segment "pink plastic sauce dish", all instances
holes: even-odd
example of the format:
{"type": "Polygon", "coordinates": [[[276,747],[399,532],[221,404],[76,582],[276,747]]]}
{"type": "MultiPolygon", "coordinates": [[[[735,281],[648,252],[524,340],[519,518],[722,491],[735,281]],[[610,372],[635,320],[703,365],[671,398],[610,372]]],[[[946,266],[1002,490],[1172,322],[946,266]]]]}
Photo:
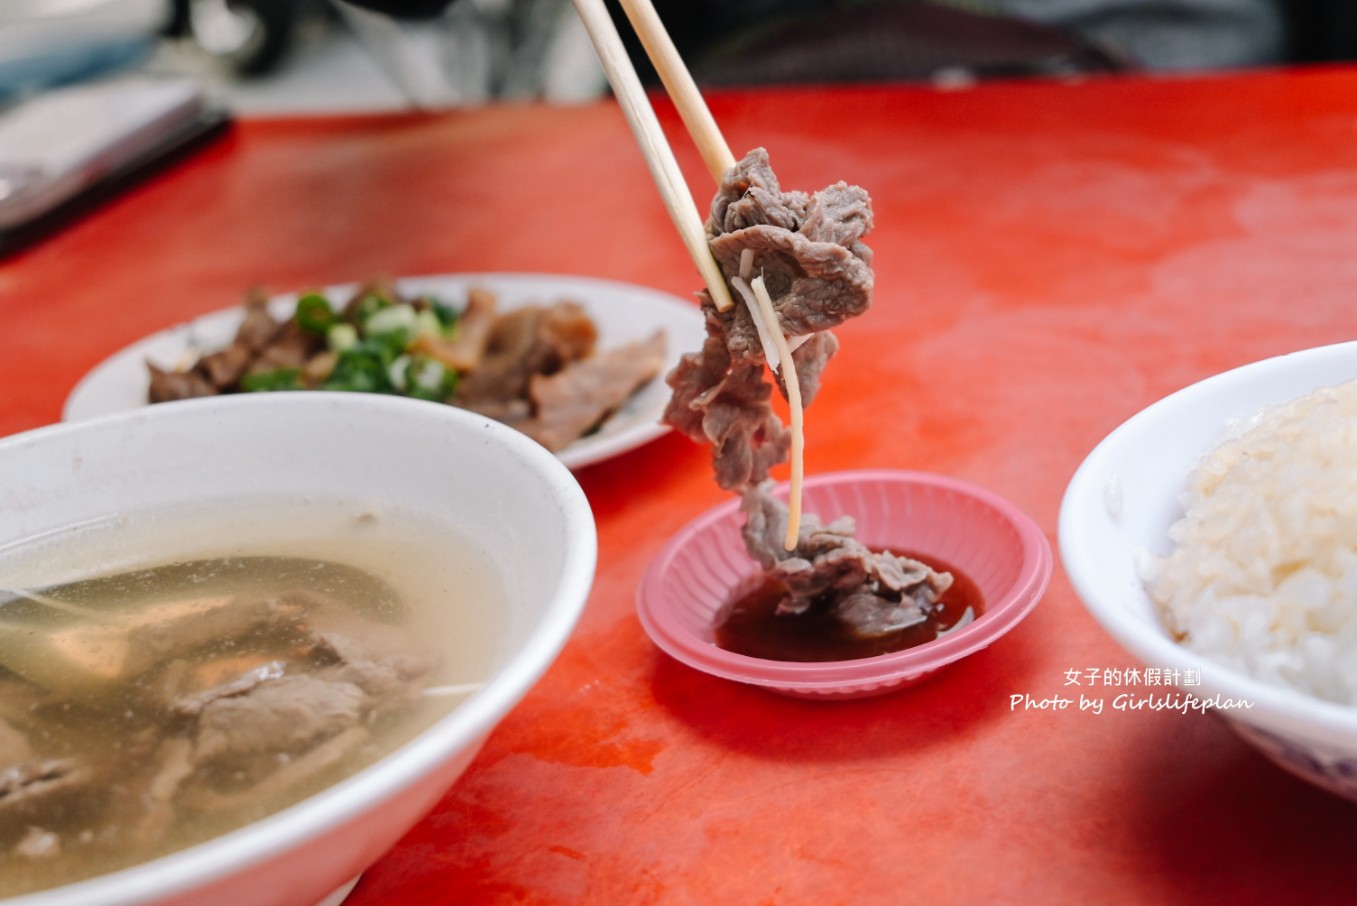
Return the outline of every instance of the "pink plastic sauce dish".
{"type": "MultiPolygon", "coordinates": [[[[1053,561],[1050,545],[1040,528],[1011,502],[983,488],[953,477],[891,469],[821,473],[806,480],[803,492],[804,512],[816,514],[826,523],[845,515],[855,518],[858,538],[874,549],[906,550],[924,560],[936,559],[964,573],[978,586],[985,605],[979,617],[935,640],[909,649],[859,659],[821,662],[778,661],[741,655],[716,646],[715,623],[738,585],[760,570],[747,554],[741,534],[744,519],[738,497],[715,507],[686,525],[657,555],[640,584],[636,608],[643,627],[659,648],[682,663],[712,675],[796,697],[824,700],[867,697],[901,689],[993,643],[1019,623],[1039,601],[1049,582],[1053,561]]],[[[785,497],[786,484],[776,490],[785,497]]]]}

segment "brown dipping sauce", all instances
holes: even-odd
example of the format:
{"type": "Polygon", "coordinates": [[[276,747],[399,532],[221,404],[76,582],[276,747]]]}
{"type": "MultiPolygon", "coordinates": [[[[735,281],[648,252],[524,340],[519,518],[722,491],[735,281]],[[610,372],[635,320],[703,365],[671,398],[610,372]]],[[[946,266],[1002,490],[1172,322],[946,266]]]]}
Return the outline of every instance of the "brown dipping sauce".
{"type": "Polygon", "coordinates": [[[785,584],[760,573],[739,585],[718,619],[714,634],[717,646],[726,650],[766,660],[813,662],[857,659],[908,649],[936,639],[939,632],[955,626],[969,607],[977,618],[984,611],[979,586],[955,568],[934,558],[922,558],[907,552],[893,552],[898,555],[925,561],[936,571],[952,573],[953,582],[927,621],[882,636],[860,637],[831,613],[826,603],[818,599],[801,614],[778,614],[777,607],[786,596],[785,584]]]}

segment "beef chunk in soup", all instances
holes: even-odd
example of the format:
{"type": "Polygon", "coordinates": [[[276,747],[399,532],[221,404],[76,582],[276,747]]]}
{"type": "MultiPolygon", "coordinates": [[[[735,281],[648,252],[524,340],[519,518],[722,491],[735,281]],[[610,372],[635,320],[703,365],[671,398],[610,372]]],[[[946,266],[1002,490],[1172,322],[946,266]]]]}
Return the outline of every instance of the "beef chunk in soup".
{"type": "Polygon", "coordinates": [[[322,632],[317,634],[317,651],[332,655],[339,663],[321,671],[321,675],[341,683],[354,685],[366,696],[365,705],[380,710],[406,702],[420,690],[423,680],[433,665],[432,660],[424,655],[407,653],[383,645],[369,636],[339,632],[322,632]]]}
{"type": "Polygon", "coordinates": [[[263,557],[191,561],[90,580],[3,603],[7,623],[33,628],[22,645],[0,645],[0,898],[139,862],[260,817],[324,786],[391,747],[413,715],[433,706],[421,696],[440,660],[395,619],[405,605],[386,582],[360,570],[324,561],[263,557]]]}
{"type": "Polygon", "coordinates": [[[131,612],[106,614],[95,619],[60,627],[36,636],[26,647],[5,654],[4,665],[45,688],[93,691],[110,688],[162,664],[176,653],[247,636],[271,625],[281,625],[298,616],[297,607],[281,597],[225,596],[187,598],[157,602],[131,612]]]}
{"type": "MultiPolygon", "coordinates": [[[[27,736],[4,719],[0,719],[0,768],[27,760],[32,757],[32,749],[28,741],[27,736]]],[[[0,688],[1,694],[4,688],[0,688]]]]}
{"type": "Polygon", "coordinates": [[[0,770],[0,827],[12,829],[59,811],[76,798],[89,792],[94,773],[88,768],[72,758],[34,760],[11,765],[0,770]]]}
{"type": "Polygon", "coordinates": [[[195,757],[202,762],[223,762],[238,764],[261,754],[296,753],[357,724],[362,717],[363,691],[351,683],[328,681],[305,675],[289,676],[262,684],[241,695],[220,698],[207,704],[201,712],[195,744],[195,757]]]}
{"type": "Polygon", "coordinates": [[[282,677],[286,669],[284,663],[275,659],[251,658],[249,666],[242,666],[240,657],[232,657],[194,666],[185,660],[176,661],[166,669],[165,689],[170,711],[181,717],[197,718],[207,705],[219,699],[242,694],[269,680],[282,677]],[[219,678],[204,688],[186,688],[199,685],[204,675],[216,674],[219,678]],[[228,675],[222,676],[223,668],[228,675]]]}
{"type": "Polygon", "coordinates": [[[241,812],[251,810],[261,800],[275,799],[313,780],[318,775],[336,766],[370,740],[371,734],[366,726],[353,726],[295,756],[286,758],[270,772],[233,778],[238,782],[223,786],[201,782],[184,791],[182,801],[184,805],[200,810],[241,812]]]}
{"type": "Polygon", "coordinates": [[[308,644],[312,645],[314,654],[329,665],[317,674],[355,685],[368,697],[364,704],[371,708],[387,698],[402,702],[417,693],[437,662],[428,650],[411,645],[408,635],[393,626],[378,624],[357,616],[350,610],[317,599],[310,607],[306,627],[308,644]]]}

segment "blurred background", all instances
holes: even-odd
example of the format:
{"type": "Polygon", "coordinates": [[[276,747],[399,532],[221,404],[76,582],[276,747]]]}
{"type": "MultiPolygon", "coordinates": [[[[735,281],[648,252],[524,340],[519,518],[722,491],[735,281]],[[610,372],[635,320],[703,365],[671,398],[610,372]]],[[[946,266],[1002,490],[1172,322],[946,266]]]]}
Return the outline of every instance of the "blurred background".
{"type": "MultiPolygon", "coordinates": [[[[457,0],[432,17],[395,19],[336,0],[5,0],[0,5],[0,104],[10,105],[52,86],[128,72],[193,76],[241,114],[392,110],[532,99],[571,104],[604,95],[607,87],[569,0],[457,0]]],[[[1312,63],[1357,58],[1357,3],[1352,0],[657,0],[656,6],[701,84],[710,85],[816,81],[927,80],[955,85],[995,77],[1057,76],[1140,68],[1166,71],[1312,63]]]]}

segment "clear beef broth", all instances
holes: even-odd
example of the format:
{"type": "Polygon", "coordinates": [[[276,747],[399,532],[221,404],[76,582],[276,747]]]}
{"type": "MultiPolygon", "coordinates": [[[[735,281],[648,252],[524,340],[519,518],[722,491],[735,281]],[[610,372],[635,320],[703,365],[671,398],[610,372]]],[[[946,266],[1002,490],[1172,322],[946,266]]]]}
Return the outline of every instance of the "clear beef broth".
{"type": "MultiPolygon", "coordinates": [[[[249,545],[226,545],[225,555],[183,559],[43,589],[38,600],[0,596],[0,897],[38,890],[125,867],[216,836],[288,806],[384,756],[451,709],[488,672],[497,638],[495,595],[503,593],[474,555],[449,557],[446,537],[404,520],[311,506],[300,522],[321,524],[338,518],[347,530],[323,543],[289,531],[264,532],[249,545]],[[460,644],[430,646],[450,622],[461,626],[460,644]],[[327,543],[341,554],[334,560],[313,555],[327,543]],[[393,575],[423,565],[418,577],[393,575]]],[[[176,520],[157,519],[130,532],[143,540],[172,530],[176,520]]],[[[53,561],[68,544],[45,541],[27,559],[53,561]]],[[[22,575],[27,558],[0,550],[0,570],[22,575]]],[[[87,552],[100,550],[99,540],[85,538],[72,546],[87,552]]]]}

